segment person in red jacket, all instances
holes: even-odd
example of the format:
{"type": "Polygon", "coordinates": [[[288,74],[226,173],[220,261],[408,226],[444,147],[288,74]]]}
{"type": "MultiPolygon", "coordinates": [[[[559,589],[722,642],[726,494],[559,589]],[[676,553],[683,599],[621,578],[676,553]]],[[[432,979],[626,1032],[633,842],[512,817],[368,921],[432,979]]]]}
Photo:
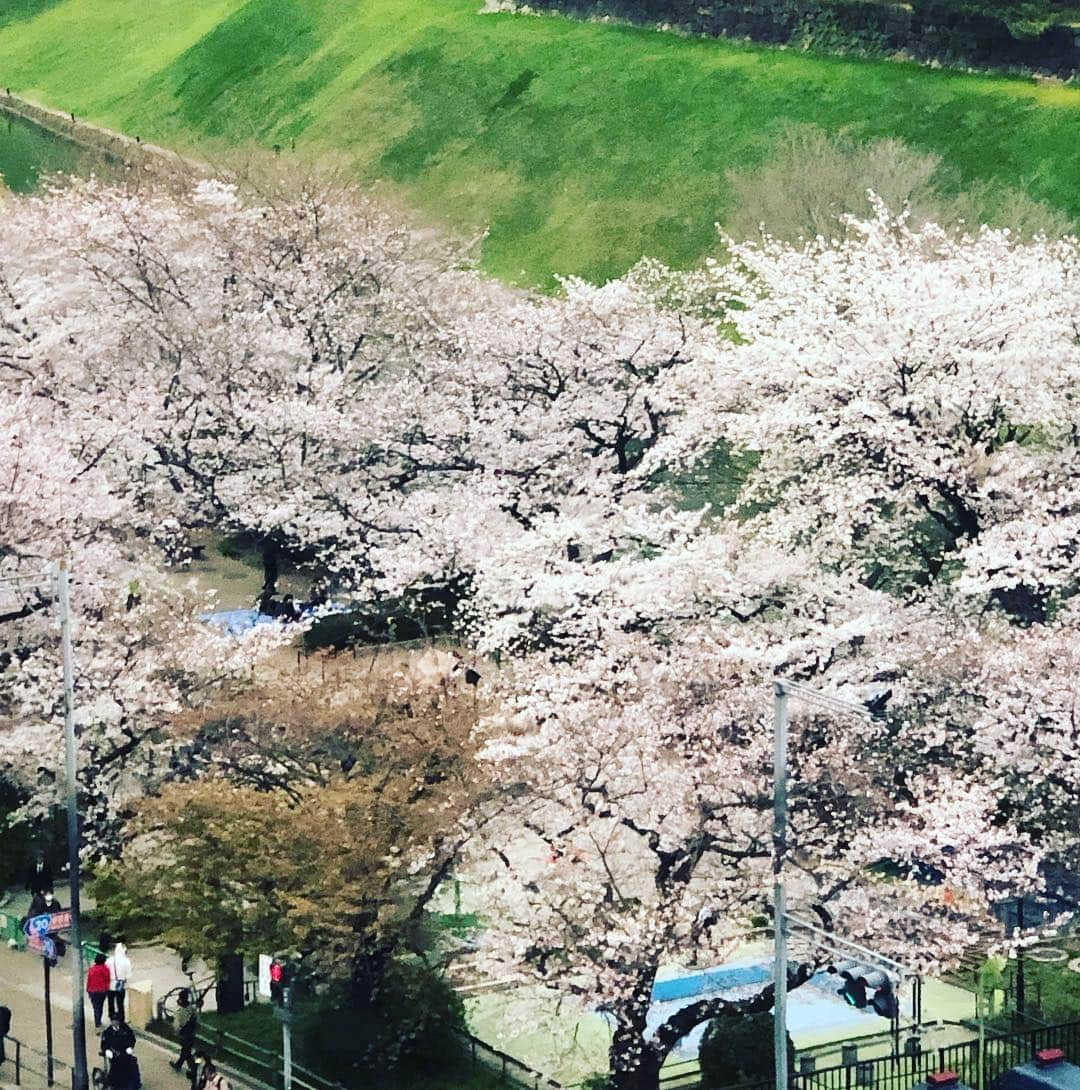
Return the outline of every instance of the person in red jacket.
{"type": "Polygon", "coordinates": [[[86,987],[93,1009],[95,1029],[101,1030],[103,1009],[111,984],[111,977],[104,954],[99,953],[87,973],[86,987]]]}
{"type": "Polygon", "coordinates": [[[284,971],[282,963],[277,957],[274,957],[271,963],[269,971],[271,999],[273,1003],[280,1005],[283,1001],[284,971]]]}

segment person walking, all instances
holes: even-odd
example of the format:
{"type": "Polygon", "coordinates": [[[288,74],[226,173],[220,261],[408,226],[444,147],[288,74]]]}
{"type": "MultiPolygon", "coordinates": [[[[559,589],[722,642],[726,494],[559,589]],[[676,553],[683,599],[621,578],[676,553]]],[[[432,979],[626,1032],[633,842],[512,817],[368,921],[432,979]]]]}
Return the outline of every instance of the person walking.
{"type": "Polygon", "coordinates": [[[115,1012],[119,1013],[122,1022],[124,1018],[124,1008],[126,988],[132,969],[131,963],[123,943],[117,942],[112,955],[107,961],[111,979],[108,1000],[110,1019],[115,1012]]]}
{"type": "Polygon", "coordinates": [[[100,1053],[106,1060],[111,1062],[121,1055],[133,1055],[136,1041],[134,1033],[124,1021],[120,1011],[110,1011],[110,1023],[101,1035],[100,1046],[100,1053]]]}
{"type": "Polygon", "coordinates": [[[169,1063],[177,1072],[186,1065],[189,1078],[195,1083],[196,1065],[193,1051],[198,1023],[197,1011],[191,1000],[190,994],[186,989],[180,993],[175,1021],[180,1047],[179,1057],[169,1063]]]}
{"type": "Polygon", "coordinates": [[[11,1010],[6,1006],[0,1006],[0,1065],[4,1062],[6,1057],[5,1052],[5,1038],[10,1033],[11,1025],[11,1010]]]}
{"type": "Polygon", "coordinates": [[[48,863],[42,855],[38,855],[35,861],[28,869],[25,888],[31,895],[42,894],[48,889],[52,889],[54,883],[52,870],[48,863]]]}
{"type": "Polygon", "coordinates": [[[95,1029],[101,1030],[103,1013],[107,997],[111,989],[111,977],[104,953],[95,955],[94,963],[87,972],[86,988],[93,1010],[95,1029]]]}

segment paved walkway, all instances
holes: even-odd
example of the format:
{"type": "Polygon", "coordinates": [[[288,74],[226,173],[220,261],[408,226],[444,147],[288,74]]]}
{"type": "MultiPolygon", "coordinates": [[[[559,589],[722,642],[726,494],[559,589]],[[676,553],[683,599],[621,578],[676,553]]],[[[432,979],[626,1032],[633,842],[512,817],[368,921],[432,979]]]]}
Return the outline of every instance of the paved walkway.
{"type": "MultiPolygon", "coordinates": [[[[44,1085],[46,1031],[44,1022],[43,969],[40,957],[33,953],[12,950],[0,945],[0,1002],[12,1010],[11,1035],[24,1044],[22,1085],[33,1090],[44,1085]]],[[[69,953],[51,973],[54,1055],[64,1065],[56,1064],[55,1085],[63,1090],[70,1088],[70,1065],[73,1053],[72,1028],[72,987],[69,969],[71,957],[69,953]]],[[[144,1038],[139,1041],[137,1051],[145,1090],[188,1090],[190,1084],[183,1076],[172,1071],[167,1064],[171,1054],[156,1043],[144,1038]]],[[[93,1018],[89,1003],[84,1002],[87,1031],[87,1055],[89,1067],[100,1065],[98,1036],[93,1026],[93,1018]]],[[[14,1057],[10,1055],[0,1069],[0,1088],[14,1087],[14,1057]]]]}
{"type": "MultiPolygon", "coordinates": [[[[44,972],[40,957],[29,951],[18,951],[0,943],[0,1005],[8,1006],[13,1014],[10,1035],[24,1044],[22,1087],[33,1090],[46,1087],[45,1071],[44,972]]],[[[54,1076],[57,1090],[71,1090],[70,1064],[73,1056],[71,957],[70,951],[51,972],[51,985],[54,1055],[57,1060],[54,1076]]],[[[128,951],[133,965],[132,983],[149,981],[156,999],[189,980],[181,971],[178,956],[165,947],[133,947],[128,951]]],[[[173,1052],[142,1036],[136,1049],[145,1090],[190,1090],[188,1080],[167,1066],[173,1052]]],[[[99,1045],[89,1001],[84,998],[88,1067],[100,1066],[99,1045]]],[[[7,1061],[0,1065],[0,1090],[15,1088],[13,1048],[9,1046],[7,1061]]],[[[10,914],[25,913],[30,898],[20,893],[9,900],[0,910],[10,914]]],[[[58,882],[57,894],[62,903],[67,904],[67,889],[58,882]]],[[[206,971],[196,972],[197,981],[208,975],[206,971]]],[[[91,934],[86,940],[93,941],[98,936],[91,934]]],[[[206,997],[212,1005],[213,992],[206,997]]]]}

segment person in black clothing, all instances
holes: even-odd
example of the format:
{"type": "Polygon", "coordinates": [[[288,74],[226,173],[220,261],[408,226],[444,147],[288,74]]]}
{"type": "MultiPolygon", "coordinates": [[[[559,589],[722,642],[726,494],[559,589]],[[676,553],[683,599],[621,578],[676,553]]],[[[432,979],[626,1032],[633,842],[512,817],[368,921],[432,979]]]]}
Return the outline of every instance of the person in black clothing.
{"type": "Polygon", "coordinates": [[[63,906],[55,897],[51,888],[41,893],[37,893],[33,896],[26,918],[63,911],[63,906]]]}
{"type": "Polygon", "coordinates": [[[100,1052],[107,1060],[112,1061],[118,1056],[126,1054],[133,1055],[136,1039],[133,1031],[123,1020],[118,1010],[110,1014],[110,1024],[101,1035],[100,1052]]]}
{"type": "Polygon", "coordinates": [[[41,894],[53,888],[53,876],[51,868],[43,856],[38,856],[34,863],[28,869],[25,889],[33,895],[41,894]]]}
{"type": "Polygon", "coordinates": [[[5,1056],[4,1039],[10,1031],[11,1025],[11,1012],[9,1008],[5,1006],[0,1006],[0,1063],[5,1062],[5,1056]]]}
{"type": "Polygon", "coordinates": [[[311,589],[309,600],[300,607],[302,613],[316,609],[326,604],[329,598],[329,593],[326,584],[320,580],[314,583],[311,589]]]}
{"type": "Polygon", "coordinates": [[[181,991],[178,1001],[179,1007],[175,1020],[180,1046],[179,1058],[169,1063],[177,1072],[186,1065],[191,1082],[195,1082],[196,1065],[193,1053],[198,1022],[196,1008],[192,1006],[189,991],[181,991]]]}
{"type": "Polygon", "coordinates": [[[108,1077],[108,1085],[111,1090],[141,1090],[141,1076],[137,1060],[132,1052],[124,1052],[116,1055],[112,1060],[109,1066],[108,1077]]]}

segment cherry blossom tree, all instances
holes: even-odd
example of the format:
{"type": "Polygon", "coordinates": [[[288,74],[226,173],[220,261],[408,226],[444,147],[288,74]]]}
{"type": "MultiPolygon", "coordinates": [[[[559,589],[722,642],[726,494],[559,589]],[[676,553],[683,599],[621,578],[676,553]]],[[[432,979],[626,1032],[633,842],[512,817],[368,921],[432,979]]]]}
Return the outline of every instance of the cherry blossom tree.
{"type": "MultiPolygon", "coordinates": [[[[124,808],[143,783],[161,774],[169,718],[200,694],[248,673],[253,658],[281,638],[265,631],[242,643],[230,641],[195,619],[202,604],[182,586],[164,579],[160,556],[148,540],[149,519],[138,503],[133,483],[117,453],[127,437],[118,420],[93,413],[95,402],[108,405],[99,388],[81,388],[72,380],[73,334],[61,331],[64,310],[80,295],[70,282],[58,287],[22,234],[24,205],[13,201],[0,295],[0,479],[4,495],[0,575],[37,581],[48,564],[64,562],[72,573],[73,629],[77,667],[76,722],[82,752],[81,807],[91,852],[113,851],[124,808]]],[[[6,644],[0,675],[0,699],[8,725],[0,734],[0,759],[7,774],[32,791],[28,817],[56,804],[58,759],[62,751],[62,683],[55,606],[47,594],[6,581],[0,606],[0,624],[6,644]]]]}
{"type": "Polygon", "coordinates": [[[491,722],[490,760],[527,785],[518,852],[499,851],[501,933],[487,955],[603,1009],[613,1018],[611,1069],[616,1087],[652,1088],[671,1046],[698,1021],[731,1011],[769,1009],[772,993],[690,1003],[659,1028],[646,1022],[654,979],[663,965],[718,959],[737,942],[768,881],[768,676],[780,673],[884,707],[881,722],[844,724],[813,718],[800,733],[792,865],[804,875],[797,901],[828,907],[837,930],[908,962],[930,965],[955,958],[987,923],[987,902],[1033,882],[1041,853],[1075,850],[1076,685],[1066,649],[1076,645],[1076,333],[1076,242],[1016,244],[1002,231],[957,240],[930,226],[915,233],[883,211],[840,244],[733,246],[731,261],[687,278],[644,266],[621,289],[720,323],[711,344],[704,337],[657,381],[648,402],[666,424],[639,464],[594,492],[577,518],[571,497],[584,493],[587,458],[549,514],[546,548],[532,537],[518,568],[512,548],[477,586],[498,587],[484,639],[512,646],[526,624],[564,637],[519,658],[498,682],[507,718],[491,722]],[[753,454],[753,470],[728,517],[677,513],[665,477],[702,459],[718,441],[753,454]],[[603,525],[615,548],[561,557],[558,543],[581,539],[589,525],[603,525]],[[874,879],[872,865],[886,860],[911,870],[907,882],[874,879]],[[943,875],[949,896],[914,879],[928,865],[943,875]]]}
{"type": "MultiPolygon", "coordinates": [[[[611,1071],[618,1090],[652,1090],[673,1044],[703,1019],[772,1005],[772,992],[689,1004],[658,1029],[646,1018],[656,974],[668,965],[722,960],[761,909],[770,871],[769,679],[780,675],[873,704],[880,717],[849,722],[817,714],[800,717],[793,747],[791,867],[796,905],[823,907],[839,932],[928,967],[954,956],[986,926],[988,900],[1032,883],[1041,857],[1075,847],[1077,457],[1076,241],[1016,243],[1003,231],[962,238],[879,213],[837,243],[732,245],[725,261],[688,275],[647,264],[602,288],[569,280],[558,298],[528,298],[475,276],[454,248],[417,234],[355,194],[309,190],[268,197],[207,180],[177,193],[81,185],[18,204],[4,223],[4,388],[45,412],[42,472],[65,472],[83,497],[70,536],[109,523],[109,571],[139,555],[160,564],[158,541],[202,527],[250,531],[314,558],[356,594],[376,597],[439,579],[466,588],[461,637],[504,663],[481,671],[487,714],[476,730],[482,758],[512,791],[476,818],[495,831],[472,864],[485,871],[495,920],[481,963],[514,968],[606,1012],[613,1021],[611,1071]],[[728,505],[691,503],[682,483],[720,451],[738,455],[728,505]],[[928,866],[943,874],[951,896],[916,879],[928,866]],[[884,860],[901,878],[876,876],[884,860]]],[[[144,678],[173,689],[146,689],[146,718],[197,691],[191,626],[181,626],[163,670],[144,633],[125,637],[144,678]]],[[[101,617],[103,645],[134,623],[117,607],[101,617]]],[[[36,531],[24,514],[12,539],[29,556],[36,531]]],[[[788,981],[797,987],[814,967],[812,956],[788,981]]]]}

